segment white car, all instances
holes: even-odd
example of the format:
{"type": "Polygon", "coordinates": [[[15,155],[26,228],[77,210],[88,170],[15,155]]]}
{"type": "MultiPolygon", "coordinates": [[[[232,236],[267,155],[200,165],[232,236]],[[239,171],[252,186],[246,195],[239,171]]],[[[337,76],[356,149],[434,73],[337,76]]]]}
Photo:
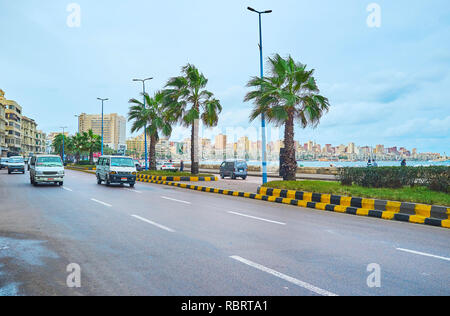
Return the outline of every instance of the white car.
{"type": "Polygon", "coordinates": [[[173,163],[169,162],[157,162],[156,169],[159,170],[166,171],[170,171],[174,172],[178,171],[178,168],[175,167],[173,163]]]}
{"type": "Polygon", "coordinates": [[[65,172],[63,164],[60,156],[54,155],[39,155],[32,157],[30,163],[30,182],[32,185],[36,185],[40,183],[53,183],[62,186],[64,182],[64,178],[65,172]]]}

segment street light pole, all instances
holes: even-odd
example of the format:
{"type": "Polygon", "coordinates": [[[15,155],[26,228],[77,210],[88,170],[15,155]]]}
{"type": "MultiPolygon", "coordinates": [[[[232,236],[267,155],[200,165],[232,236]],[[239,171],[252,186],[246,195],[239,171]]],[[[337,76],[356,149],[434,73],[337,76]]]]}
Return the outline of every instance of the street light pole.
{"type": "MultiPolygon", "coordinates": [[[[145,155],[145,169],[147,172],[148,168],[148,157],[147,138],[147,125],[145,122],[144,131],[144,137],[145,155]]],[[[133,79],[133,81],[138,82],[142,82],[143,87],[143,91],[144,107],[144,109],[146,105],[145,90],[145,82],[153,79],[153,77],[149,78],[143,79],[133,79]]]]}
{"type": "Polygon", "coordinates": [[[104,119],[103,121],[104,115],[104,101],[108,101],[110,99],[106,98],[96,98],[102,102],[102,125],[101,129],[102,133],[101,138],[101,154],[103,157],[104,149],[104,119]]]}
{"type": "MultiPolygon", "coordinates": [[[[266,133],[265,129],[266,129],[265,115],[263,112],[261,115],[262,138],[262,166],[263,184],[266,184],[268,181],[267,177],[266,142],[266,133]]],[[[263,68],[263,57],[262,34],[262,14],[268,14],[272,12],[272,10],[268,10],[260,12],[248,6],[248,10],[257,13],[259,16],[259,36],[260,44],[259,42],[260,58],[260,74],[262,79],[264,75],[263,68]]]]}

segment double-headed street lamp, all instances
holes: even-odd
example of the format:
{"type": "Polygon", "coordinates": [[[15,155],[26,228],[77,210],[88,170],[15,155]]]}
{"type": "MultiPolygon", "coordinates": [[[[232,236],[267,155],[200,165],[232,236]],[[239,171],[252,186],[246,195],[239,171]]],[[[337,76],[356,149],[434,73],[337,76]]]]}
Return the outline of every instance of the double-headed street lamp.
{"type": "MultiPolygon", "coordinates": [[[[147,139],[147,125],[145,122],[144,131],[144,137],[145,155],[145,170],[148,170],[148,158],[147,139]]],[[[153,77],[149,77],[151,78],[141,79],[133,79],[133,81],[138,82],[142,82],[143,87],[143,91],[144,107],[144,109],[146,105],[145,90],[145,82],[153,79],[153,77]]]]}
{"type": "Polygon", "coordinates": [[[101,142],[101,154],[103,157],[104,139],[104,123],[103,119],[104,115],[104,101],[108,101],[110,99],[106,98],[96,98],[102,102],[102,124],[101,131],[102,129],[101,142]]]}
{"type": "MultiPolygon", "coordinates": [[[[262,138],[262,164],[263,180],[263,184],[267,183],[268,179],[267,178],[267,171],[266,150],[266,146],[265,117],[265,113],[261,114],[262,138]]],[[[267,14],[272,13],[272,10],[260,11],[258,11],[248,6],[248,10],[257,13],[259,16],[259,32],[260,42],[259,46],[260,52],[260,65],[261,77],[262,79],[264,75],[263,68],[263,57],[262,34],[262,17],[261,19],[262,14],[267,14]]]]}

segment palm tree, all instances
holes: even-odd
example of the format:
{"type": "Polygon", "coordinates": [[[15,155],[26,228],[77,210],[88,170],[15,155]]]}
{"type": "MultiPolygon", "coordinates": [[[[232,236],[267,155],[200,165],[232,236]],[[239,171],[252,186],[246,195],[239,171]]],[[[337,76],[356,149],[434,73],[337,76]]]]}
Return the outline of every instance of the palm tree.
{"type": "Polygon", "coordinates": [[[93,153],[101,150],[101,136],[94,134],[92,130],[87,131],[89,132],[83,132],[83,136],[85,140],[86,147],[85,148],[89,153],[89,159],[91,166],[93,163],[93,153]]]}
{"type": "Polygon", "coordinates": [[[86,150],[87,144],[86,146],[87,141],[86,137],[82,134],[78,133],[77,134],[71,137],[71,140],[73,152],[75,156],[75,157],[77,164],[80,160],[81,153],[85,152],[86,150]]]}
{"type": "Polygon", "coordinates": [[[170,78],[165,87],[166,101],[165,105],[167,109],[168,116],[175,121],[179,121],[184,127],[191,127],[191,174],[199,174],[199,163],[198,144],[199,122],[201,117],[204,126],[211,127],[217,126],[219,115],[222,111],[222,107],[219,100],[215,99],[213,94],[205,89],[208,80],[194,65],[188,64],[182,68],[182,76],[170,78]]]}
{"type": "Polygon", "coordinates": [[[63,141],[64,143],[64,151],[65,153],[69,153],[71,145],[70,138],[62,134],[58,134],[53,140],[52,145],[54,152],[62,157],[62,153],[63,141]]]}
{"type": "Polygon", "coordinates": [[[250,116],[250,120],[253,121],[262,114],[266,115],[268,121],[274,123],[278,126],[284,125],[285,129],[284,136],[284,142],[285,150],[284,159],[285,163],[279,167],[284,169],[284,180],[295,180],[297,167],[295,156],[294,133],[294,122],[297,121],[304,129],[308,126],[316,127],[324,113],[328,111],[329,107],[329,100],[320,94],[320,91],[313,76],[315,70],[307,70],[305,65],[295,62],[291,56],[285,59],[277,54],[272,58],[268,58],[269,72],[270,76],[261,78],[255,76],[248,82],[247,87],[256,88],[246,95],[244,101],[253,101],[255,104],[250,116]]]}
{"type": "Polygon", "coordinates": [[[160,131],[164,136],[170,136],[172,132],[172,128],[168,117],[168,113],[163,111],[163,103],[165,96],[164,92],[158,90],[152,98],[146,92],[144,95],[146,103],[145,105],[140,101],[136,99],[132,99],[128,102],[131,104],[128,115],[128,120],[133,122],[131,130],[133,133],[147,127],[147,133],[150,138],[149,163],[150,170],[156,170],[156,145],[159,140],[159,135],[160,131]]]}

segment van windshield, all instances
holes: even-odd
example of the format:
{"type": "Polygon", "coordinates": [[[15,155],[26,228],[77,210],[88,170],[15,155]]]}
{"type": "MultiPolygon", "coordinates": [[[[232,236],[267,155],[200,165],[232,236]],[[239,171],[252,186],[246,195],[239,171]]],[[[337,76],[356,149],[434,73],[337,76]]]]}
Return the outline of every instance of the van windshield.
{"type": "Polygon", "coordinates": [[[37,157],[36,165],[42,167],[62,167],[62,162],[60,157],[39,157],[38,159],[37,157]]]}
{"type": "Polygon", "coordinates": [[[111,166],[116,167],[133,167],[135,166],[133,160],[130,158],[112,158],[111,161],[111,166]]]}
{"type": "Polygon", "coordinates": [[[9,161],[9,163],[24,163],[24,159],[22,158],[10,158],[9,161]]]}

